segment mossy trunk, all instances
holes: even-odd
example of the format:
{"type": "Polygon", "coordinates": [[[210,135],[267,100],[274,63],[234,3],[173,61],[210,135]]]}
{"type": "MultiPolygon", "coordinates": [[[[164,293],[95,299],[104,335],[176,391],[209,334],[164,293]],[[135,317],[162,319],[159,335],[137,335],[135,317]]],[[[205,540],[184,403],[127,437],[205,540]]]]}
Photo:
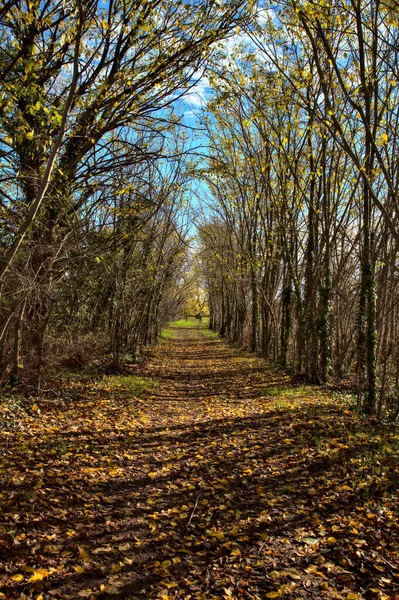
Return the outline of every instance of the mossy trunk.
{"type": "Polygon", "coordinates": [[[292,318],[291,317],[292,290],[291,281],[287,280],[282,291],[282,317],[281,328],[280,351],[280,362],[284,368],[287,366],[288,359],[289,339],[290,335],[292,318]]]}

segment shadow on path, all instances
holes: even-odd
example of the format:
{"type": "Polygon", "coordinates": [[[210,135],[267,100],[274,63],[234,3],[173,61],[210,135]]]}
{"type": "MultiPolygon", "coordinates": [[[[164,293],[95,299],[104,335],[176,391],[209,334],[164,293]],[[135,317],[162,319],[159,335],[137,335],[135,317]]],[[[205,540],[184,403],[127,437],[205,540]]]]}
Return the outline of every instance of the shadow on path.
{"type": "Polygon", "coordinates": [[[159,346],[141,374],[159,381],[157,390],[136,400],[115,391],[88,390],[87,396],[63,411],[49,410],[30,420],[20,432],[8,437],[2,461],[0,565],[0,598],[150,598],[179,599],[246,598],[395,598],[399,588],[397,506],[397,439],[360,420],[351,408],[319,389],[294,385],[285,373],[272,368],[259,359],[186,329],[173,341],[159,346]]]}

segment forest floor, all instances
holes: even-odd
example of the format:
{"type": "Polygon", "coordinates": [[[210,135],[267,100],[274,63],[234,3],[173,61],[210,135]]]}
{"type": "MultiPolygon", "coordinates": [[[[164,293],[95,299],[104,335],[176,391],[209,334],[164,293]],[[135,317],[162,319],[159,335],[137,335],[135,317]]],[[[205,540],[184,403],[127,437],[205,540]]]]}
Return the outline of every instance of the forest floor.
{"type": "Polygon", "coordinates": [[[169,329],[147,362],[128,375],[109,377],[81,387],[79,394],[60,404],[37,400],[28,408],[9,408],[8,427],[3,427],[0,484],[0,598],[67,599],[91,598],[234,599],[292,598],[399,599],[398,472],[399,435],[364,420],[355,409],[353,398],[296,383],[284,372],[267,365],[259,358],[224,344],[208,331],[190,325],[169,329]]]}

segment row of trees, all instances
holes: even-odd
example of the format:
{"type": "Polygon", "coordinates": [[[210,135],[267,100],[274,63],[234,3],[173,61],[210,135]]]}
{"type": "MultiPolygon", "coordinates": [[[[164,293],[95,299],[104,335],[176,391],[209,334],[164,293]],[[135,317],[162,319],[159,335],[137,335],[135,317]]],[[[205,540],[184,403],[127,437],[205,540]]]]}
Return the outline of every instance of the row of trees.
{"type": "Polygon", "coordinates": [[[257,32],[249,32],[251,42],[232,56],[222,56],[214,64],[214,96],[204,117],[210,147],[208,164],[201,174],[209,190],[207,216],[200,228],[202,260],[209,293],[212,326],[230,339],[302,373],[313,383],[356,376],[357,390],[367,412],[381,411],[386,398],[398,394],[399,372],[399,303],[398,268],[399,164],[399,13],[393,3],[376,0],[331,0],[322,3],[287,0],[279,8],[265,7],[257,32]]]}
{"type": "Polygon", "coordinates": [[[0,211],[1,227],[0,286],[0,376],[16,382],[24,372],[25,378],[40,387],[51,363],[80,364],[88,351],[109,352],[115,365],[124,351],[136,354],[142,345],[154,341],[161,325],[174,311],[186,252],[185,246],[189,171],[185,140],[173,107],[203,70],[216,42],[247,18],[247,3],[243,0],[226,1],[200,0],[172,3],[165,0],[25,0],[11,0],[0,7],[0,211]]]}

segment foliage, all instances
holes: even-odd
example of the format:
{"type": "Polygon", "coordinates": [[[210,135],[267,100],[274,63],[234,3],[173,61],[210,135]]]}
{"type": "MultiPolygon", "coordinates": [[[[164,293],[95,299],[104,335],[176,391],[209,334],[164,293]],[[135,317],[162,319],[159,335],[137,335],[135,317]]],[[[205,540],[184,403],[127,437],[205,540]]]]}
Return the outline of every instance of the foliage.
{"type": "Polygon", "coordinates": [[[56,0],[48,2],[13,0],[0,8],[0,176],[2,183],[0,194],[1,244],[0,277],[2,293],[0,301],[0,377],[15,384],[21,382],[41,388],[52,385],[59,368],[83,368],[89,362],[110,353],[115,367],[124,352],[139,355],[143,347],[155,342],[162,326],[175,315],[181,301],[180,284],[187,258],[189,165],[187,137],[180,126],[175,104],[192,86],[205,67],[214,45],[247,20],[251,11],[245,0],[178,3],[145,0],[102,3],[98,0],[56,0]],[[91,344],[96,355],[89,357],[91,344]]]}
{"type": "Polygon", "coordinates": [[[397,59],[397,18],[390,4],[375,2],[348,3],[332,0],[321,4],[287,0],[278,6],[266,3],[255,26],[247,29],[247,43],[235,46],[230,53],[223,49],[214,57],[211,79],[213,94],[201,117],[211,148],[199,175],[207,187],[199,227],[201,261],[209,302],[212,328],[228,340],[248,348],[303,375],[311,383],[346,380],[356,392],[366,412],[381,414],[391,408],[384,401],[389,388],[391,398],[399,398],[398,361],[394,341],[399,324],[395,311],[399,290],[395,273],[398,266],[398,226],[391,216],[398,213],[397,189],[392,190],[392,179],[397,173],[398,82],[392,76],[397,59]]]}

